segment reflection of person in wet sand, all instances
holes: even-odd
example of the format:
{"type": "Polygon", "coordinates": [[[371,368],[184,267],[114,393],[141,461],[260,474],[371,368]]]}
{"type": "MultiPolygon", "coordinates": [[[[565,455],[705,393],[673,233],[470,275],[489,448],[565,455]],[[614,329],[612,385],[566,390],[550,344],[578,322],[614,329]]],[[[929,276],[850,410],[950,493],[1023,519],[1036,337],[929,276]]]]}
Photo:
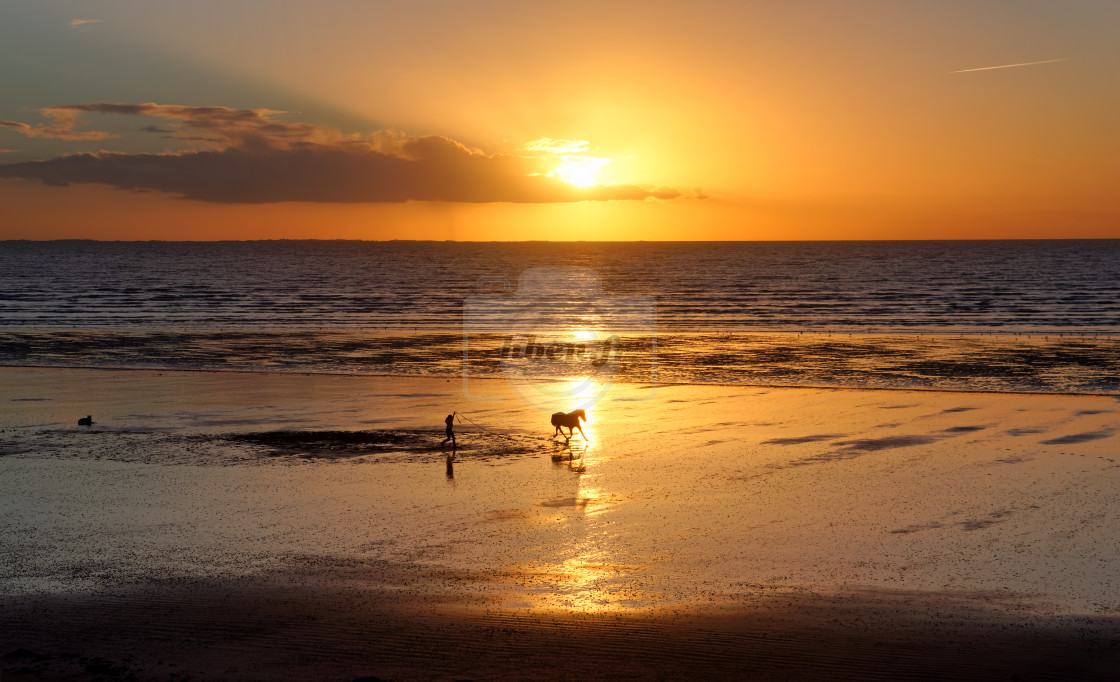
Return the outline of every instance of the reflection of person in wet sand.
{"type": "Polygon", "coordinates": [[[454,420],[455,414],[453,413],[447,416],[445,420],[446,428],[446,438],[440,443],[442,448],[450,439],[454,449],[456,446],[455,435],[453,429],[454,420]]]}

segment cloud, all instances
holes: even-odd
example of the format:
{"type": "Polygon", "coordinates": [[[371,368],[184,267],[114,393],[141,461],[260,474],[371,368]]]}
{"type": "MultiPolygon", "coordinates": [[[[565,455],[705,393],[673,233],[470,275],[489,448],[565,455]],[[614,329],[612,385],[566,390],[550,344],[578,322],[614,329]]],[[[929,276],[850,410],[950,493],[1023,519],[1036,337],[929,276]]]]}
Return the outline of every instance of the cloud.
{"type": "Polygon", "coordinates": [[[285,145],[295,142],[320,141],[330,139],[330,135],[317,126],[304,123],[285,123],[273,120],[273,116],[285,113],[267,109],[233,109],[225,107],[118,103],[92,103],[49,107],[40,110],[40,114],[60,120],[73,119],[83,113],[111,114],[155,117],[177,123],[179,128],[171,132],[180,139],[203,140],[222,147],[237,146],[270,146],[285,145]]]}
{"type": "Polygon", "coordinates": [[[18,151],[13,149],[0,148],[0,153],[14,153],[18,151]]]}
{"type": "MultiPolygon", "coordinates": [[[[270,110],[147,104],[95,103],[46,108],[40,111],[54,121],[51,136],[92,134],[70,131],[81,113],[151,116],[174,123],[171,136],[184,141],[200,140],[210,148],[151,154],[133,154],[107,151],[67,155],[51,159],[0,165],[0,177],[37,179],[51,185],[100,184],[126,189],[166,192],[189,199],[218,203],[325,202],[394,202],[415,201],[540,203],[615,200],[672,199],[683,195],[672,188],[649,189],[630,184],[596,185],[581,188],[546,175],[548,162],[542,158],[484,153],[442,136],[413,136],[383,131],[364,139],[344,136],[307,123],[285,123],[274,119],[280,112],[270,110]]],[[[14,123],[20,132],[44,130],[14,123]]]]}
{"type": "Polygon", "coordinates": [[[523,151],[540,152],[555,154],[579,154],[586,153],[589,149],[589,142],[580,140],[556,139],[545,137],[527,143],[521,148],[523,151]]]}
{"type": "Polygon", "coordinates": [[[70,20],[69,25],[72,28],[77,28],[94,24],[104,23],[102,19],[84,19],[77,18],[70,20]]]}
{"type": "Polygon", "coordinates": [[[28,137],[35,137],[71,140],[96,140],[113,139],[119,136],[108,133],[97,131],[74,131],[73,127],[85,124],[79,117],[79,112],[66,107],[52,107],[39,110],[41,114],[51,121],[47,124],[39,124],[35,126],[15,121],[0,120],[0,127],[8,127],[28,137]]]}

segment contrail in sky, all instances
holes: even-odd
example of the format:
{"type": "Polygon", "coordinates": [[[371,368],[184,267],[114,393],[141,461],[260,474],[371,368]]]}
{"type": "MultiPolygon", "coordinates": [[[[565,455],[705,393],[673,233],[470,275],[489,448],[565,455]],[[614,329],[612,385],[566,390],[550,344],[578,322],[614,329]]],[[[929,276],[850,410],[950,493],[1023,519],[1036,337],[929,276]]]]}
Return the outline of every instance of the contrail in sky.
{"type": "Polygon", "coordinates": [[[1044,64],[1068,61],[1069,58],[1056,59],[1036,61],[1003,65],[984,67],[965,69],[949,72],[950,74],[970,72],[1010,68],[1044,64]]]}

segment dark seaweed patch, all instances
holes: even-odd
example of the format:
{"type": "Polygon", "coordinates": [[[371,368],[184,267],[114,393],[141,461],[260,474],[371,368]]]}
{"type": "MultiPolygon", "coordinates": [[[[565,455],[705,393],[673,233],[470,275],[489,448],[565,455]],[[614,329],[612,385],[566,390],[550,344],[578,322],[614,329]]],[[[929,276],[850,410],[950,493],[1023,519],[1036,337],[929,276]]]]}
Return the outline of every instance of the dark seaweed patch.
{"type": "MultiPolygon", "coordinates": [[[[853,459],[867,453],[896,448],[927,444],[935,442],[939,438],[928,436],[890,436],[876,439],[860,439],[848,441],[840,441],[834,444],[846,447],[791,462],[788,466],[803,466],[842,460],[853,459]]],[[[785,468],[780,465],[773,468],[785,468]]]]}
{"type": "Polygon", "coordinates": [[[1095,440],[1106,438],[1112,435],[1112,430],[1099,430],[1101,431],[1084,432],[1041,441],[1042,444],[1061,445],[1082,443],[1095,440]]]}
{"type": "Polygon", "coordinates": [[[984,425],[979,426],[959,426],[946,428],[943,431],[947,433],[969,433],[983,430],[990,427],[984,425]]]}
{"type": "Polygon", "coordinates": [[[862,439],[838,442],[835,444],[847,446],[844,450],[866,452],[928,444],[935,442],[937,438],[929,436],[913,435],[915,436],[891,436],[875,439],[862,439]]]}
{"type": "Polygon", "coordinates": [[[931,523],[913,525],[903,528],[890,531],[891,534],[908,534],[925,530],[934,529],[942,527],[941,522],[929,522],[931,523]]]}
{"type": "Polygon", "coordinates": [[[1044,433],[1046,429],[1037,428],[1014,428],[1006,431],[1007,435],[1018,436],[1044,433]]]}
{"type": "Polygon", "coordinates": [[[771,439],[763,442],[763,444],[791,445],[815,442],[843,437],[843,434],[818,434],[798,437],[780,438],[771,439]]]}

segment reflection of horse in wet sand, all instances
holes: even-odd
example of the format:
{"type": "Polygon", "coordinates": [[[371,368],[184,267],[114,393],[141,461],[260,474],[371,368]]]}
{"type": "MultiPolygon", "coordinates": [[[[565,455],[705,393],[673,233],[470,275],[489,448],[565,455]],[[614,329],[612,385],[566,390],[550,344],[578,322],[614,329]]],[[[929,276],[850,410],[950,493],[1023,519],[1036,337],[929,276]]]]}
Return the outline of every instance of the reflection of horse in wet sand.
{"type": "Polygon", "coordinates": [[[586,464],[584,457],[590,450],[589,442],[585,442],[581,444],[572,445],[568,439],[563,442],[553,441],[554,450],[551,455],[551,459],[554,465],[561,466],[565,465],[573,472],[583,474],[586,470],[586,464]]]}
{"type": "Polygon", "coordinates": [[[569,433],[565,438],[570,439],[573,434],[573,429],[578,429],[586,441],[587,439],[580,425],[580,421],[587,421],[584,409],[578,409],[568,413],[558,412],[551,415],[551,423],[556,429],[553,435],[553,439],[557,434],[563,435],[562,428],[568,428],[569,433]]]}

